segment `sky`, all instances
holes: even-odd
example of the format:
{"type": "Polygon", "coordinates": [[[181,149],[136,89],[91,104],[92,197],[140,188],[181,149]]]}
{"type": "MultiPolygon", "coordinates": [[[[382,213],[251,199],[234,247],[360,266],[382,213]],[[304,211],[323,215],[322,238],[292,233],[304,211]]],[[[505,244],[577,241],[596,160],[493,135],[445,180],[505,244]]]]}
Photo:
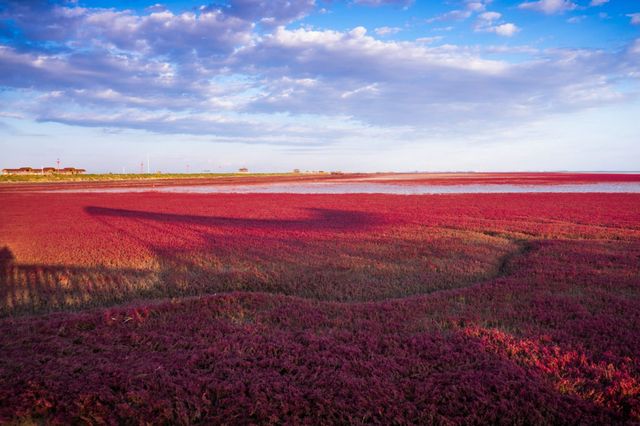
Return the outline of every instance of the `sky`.
{"type": "Polygon", "coordinates": [[[230,172],[244,166],[255,172],[302,170],[379,171],[640,171],[640,0],[272,0],[169,1],[48,0],[0,0],[0,167],[41,166],[82,167],[91,172],[136,172],[145,170],[168,172],[230,172]]]}

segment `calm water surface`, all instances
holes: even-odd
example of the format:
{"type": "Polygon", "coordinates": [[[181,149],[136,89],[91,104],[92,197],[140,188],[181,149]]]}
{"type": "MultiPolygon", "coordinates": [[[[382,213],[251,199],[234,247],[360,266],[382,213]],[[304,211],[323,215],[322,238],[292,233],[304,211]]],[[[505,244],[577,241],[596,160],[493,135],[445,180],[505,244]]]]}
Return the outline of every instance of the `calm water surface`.
{"type": "Polygon", "coordinates": [[[329,183],[317,182],[315,183],[281,183],[238,185],[205,185],[183,186],[167,186],[132,188],[77,189],[71,190],[48,192],[108,192],[112,193],[133,192],[201,193],[281,193],[304,194],[338,194],[361,193],[399,194],[404,195],[437,194],[490,193],[589,193],[593,192],[608,193],[640,193],[640,183],[606,183],[584,184],[532,185],[489,184],[445,185],[425,185],[417,184],[405,185],[370,183],[329,183]]]}

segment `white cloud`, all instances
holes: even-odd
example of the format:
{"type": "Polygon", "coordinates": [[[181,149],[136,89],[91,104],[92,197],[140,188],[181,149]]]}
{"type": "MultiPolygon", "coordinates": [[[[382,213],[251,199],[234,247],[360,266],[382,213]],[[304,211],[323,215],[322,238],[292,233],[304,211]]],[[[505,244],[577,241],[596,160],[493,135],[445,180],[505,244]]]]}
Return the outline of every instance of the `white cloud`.
{"type": "Polygon", "coordinates": [[[578,24],[585,20],[586,19],[586,15],[581,15],[579,16],[574,16],[567,19],[566,22],[572,24],[578,24]]]}
{"type": "Polygon", "coordinates": [[[464,9],[458,9],[450,11],[438,16],[431,18],[426,21],[428,23],[451,20],[464,20],[470,17],[475,13],[478,13],[486,10],[486,6],[492,2],[492,0],[467,0],[464,9]]]}
{"type": "Polygon", "coordinates": [[[590,6],[594,7],[601,6],[609,2],[611,0],[591,0],[590,5],[590,6]]]}
{"type": "Polygon", "coordinates": [[[502,24],[492,27],[492,31],[501,36],[511,37],[515,34],[520,30],[515,24],[511,23],[504,23],[506,24],[502,24]]]}
{"type": "Polygon", "coordinates": [[[365,36],[367,32],[366,28],[362,26],[357,26],[347,33],[354,38],[361,38],[365,36]]]}
{"type": "MultiPolygon", "coordinates": [[[[329,111],[353,117],[364,122],[391,125],[410,125],[419,128],[443,125],[458,120],[473,122],[489,116],[494,120],[520,120],[554,111],[622,100],[615,83],[616,76],[628,72],[619,66],[624,62],[619,56],[611,56],[602,52],[562,50],[540,52],[537,59],[514,64],[502,61],[488,61],[479,51],[452,45],[430,46],[417,43],[391,41],[384,42],[366,35],[354,39],[349,32],[280,29],[275,34],[243,53],[267,76],[260,94],[249,106],[249,111],[304,112],[311,115],[329,111]],[[297,88],[292,92],[290,86],[272,83],[276,76],[313,76],[316,82],[313,87],[297,88]]],[[[506,24],[489,30],[505,36],[514,34],[518,29],[506,24]]],[[[526,54],[536,54],[527,48],[526,54]]]]}
{"type": "Polygon", "coordinates": [[[353,3],[363,5],[372,6],[376,7],[386,5],[396,5],[405,7],[409,7],[413,2],[413,0],[353,0],[353,3]]]}
{"type": "MultiPolygon", "coordinates": [[[[268,143],[287,141],[317,143],[323,138],[341,140],[386,129],[405,129],[411,135],[462,133],[477,126],[489,127],[528,120],[549,114],[623,100],[617,82],[638,73],[639,56],[635,47],[623,53],[588,50],[565,50],[543,51],[515,46],[496,48],[447,44],[429,45],[439,37],[424,37],[413,42],[376,39],[390,30],[379,28],[371,35],[364,26],[345,31],[259,26],[241,16],[237,9],[233,16],[212,7],[179,15],[158,7],[139,15],[131,11],[88,9],[47,15],[52,22],[68,24],[65,49],[32,50],[0,46],[0,85],[23,93],[34,100],[7,101],[2,109],[40,120],[53,121],[79,126],[142,129],[157,133],[184,133],[246,141],[266,133],[272,136],[259,139],[268,143]],[[497,54],[517,52],[524,58],[517,63],[492,59],[497,54]]],[[[503,22],[501,13],[486,10],[487,2],[464,2],[465,11],[476,17],[474,29],[508,37],[520,31],[514,23],[503,22]]],[[[296,17],[303,6],[270,16],[263,15],[255,19],[296,17]]],[[[57,30],[50,37],[61,37],[57,30]]]]}
{"type": "Polygon", "coordinates": [[[636,25],[640,25],[640,13],[635,13],[631,14],[626,15],[631,18],[631,24],[636,25]]]}
{"type": "Polygon", "coordinates": [[[426,23],[431,23],[436,22],[452,20],[463,20],[468,18],[472,15],[472,11],[468,10],[453,10],[433,18],[427,19],[426,23]]]}
{"type": "Polygon", "coordinates": [[[486,6],[483,2],[479,1],[469,1],[471,2],[467,2],[466,7],[467,10],[474,12],[480,12],[484,10],[485,10],[486,6]]]}
{"type": "Polygon", "coordinates": [[[444,38],[441,36],[434,36],[430,37],[420,37],[415,40],[418,43],[424,43],[428,44],[436,42],[441,40],[444,38]]]}
{"type": "Polygon", "coordinates": [[[177,15],[169,11],[154,12],[144,16],[138,16],[129,11],[119,12],[108,10],[102,10],[87,15],[83,25],[79,29],[80,37],[86,39],[101,37],[114,46],[121,49],[147,50],[151,53],[177,55],[186,51],[204,55],[223,54],[230,52],[235,46],[249,42],[253,24],[239,18],[225,15],[221,10],[204,10],[199,13],[187,12],[177,15]],[[183,47],[188,45],[192,48],[187,50],[183,47]]]}
{"type": "Polygon", "coordinates": [[[355,95],[362,94],[375,94],[379,93],[378,86],[377,82],[369,85],[358,88],[354,90],[344,92],[339,96],[343,99],[346,99],[355,95]]]}
{"type": "Polygon", "coordinates": [[[398,27],[392,27],[384,26],[375,29],[375,33],[381,36],[383,36],[395,34],[401,31],[402,31],[402,29],[398,27]]]}
{"type": "Polygon", "coordinates": [[[487,21],[494,21],[500,19],[502,15],[500,13],[491,11],[489,12],[485,12],[479,15],[478,18],[487,21]]]}
{"type": "Polygon", "coordinates": [[[474,28],[475,32],[492,32],[498,35],[506,37],[510,37],[521,30],[513,23],[494,23],[502,17],[500,13],[491,11],[480,14],[474,28]]]}
{"type": "Polygon", "coordinates": [[[541,12],[547,14],[557,14],[576,9],[577,5],[569,0],[540,0],[536,1],[533,1],[521,3],[518,7],[522,9],[526,9],[541,12]]]}
{"type": "Polygon", "coordinates": [[[297,20],[305,16],[315,8],[315,0],[271,0],[267,1],[261,0],[231,0],[228,8],[225,12],[232,16],[238,17],[247,21],[258,21],[264,24],[271,25],[280,25],[297,20]]]}

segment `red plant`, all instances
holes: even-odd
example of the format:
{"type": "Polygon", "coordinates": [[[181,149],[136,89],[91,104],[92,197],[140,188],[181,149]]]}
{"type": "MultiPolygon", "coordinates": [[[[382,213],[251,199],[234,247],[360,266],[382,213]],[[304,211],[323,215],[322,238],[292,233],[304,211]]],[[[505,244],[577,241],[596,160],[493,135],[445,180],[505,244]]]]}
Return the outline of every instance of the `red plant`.
{"type": "Polygon", "coordinates": [[[4,192],[0,206],[0,270],[2,301],[0,336],[0,423],[26,420],[59,423],[405,423],[605,424],[640,422],[640,194],[506,194],[427,196],[358,195],[18,194],[4,192]]]}

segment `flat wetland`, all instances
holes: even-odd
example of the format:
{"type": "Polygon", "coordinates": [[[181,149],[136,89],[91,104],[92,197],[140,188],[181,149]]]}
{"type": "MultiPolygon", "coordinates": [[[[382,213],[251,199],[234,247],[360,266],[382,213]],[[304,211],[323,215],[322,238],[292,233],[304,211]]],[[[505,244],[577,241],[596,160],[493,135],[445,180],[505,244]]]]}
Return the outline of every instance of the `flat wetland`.
{"type": "Polygon", "coordinates": [[[631,424],[640,422],[640,174],[519,173],[415,174],[249,175],[157,180],[3,183],[0,192],[0,423],[126,423],[134,419],[153,419],[153,423],[389,423],[464,424],[631,424]]]}

